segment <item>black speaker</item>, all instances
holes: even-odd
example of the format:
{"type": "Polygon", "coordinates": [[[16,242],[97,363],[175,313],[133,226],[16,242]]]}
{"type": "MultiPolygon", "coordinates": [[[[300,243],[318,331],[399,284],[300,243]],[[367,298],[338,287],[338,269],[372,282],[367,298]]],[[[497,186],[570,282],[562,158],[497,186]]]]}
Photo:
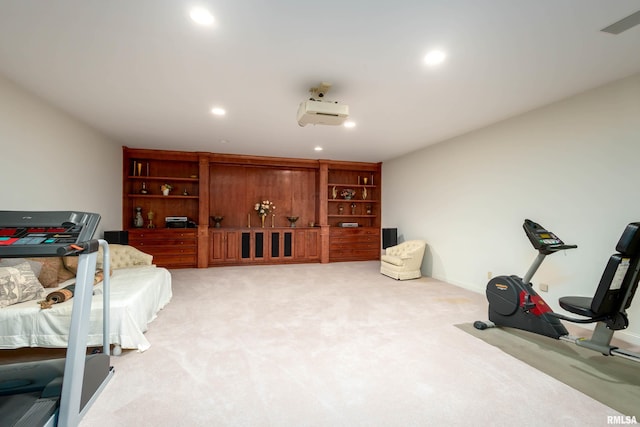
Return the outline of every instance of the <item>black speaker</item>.
{"type": "Polygon", "coordinates": [[[397,245],[397,228],[383,228],[382,231],[382,248],[385,249],[389,247],[397,245]]]}
{"type": "Polygon", "coordinates": [[[111,244],[115,244],[128,245],[128,231],[125,230],[121,231],[104,231],[104,240],[111,244]]]}

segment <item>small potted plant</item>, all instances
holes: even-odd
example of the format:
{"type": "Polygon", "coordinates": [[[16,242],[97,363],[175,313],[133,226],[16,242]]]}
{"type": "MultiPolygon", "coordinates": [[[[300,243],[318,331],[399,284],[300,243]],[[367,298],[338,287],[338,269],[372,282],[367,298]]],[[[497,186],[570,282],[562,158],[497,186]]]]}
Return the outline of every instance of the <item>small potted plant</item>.
{"type": "Polygon", "coordinates": [[[173,187],[169,184],[166,183],[161,185],[161,190],[163,195],[168,196],[173,187]]]}
{"type": "Polygon", "coordinates": [[[342,198],[348,200],[352,199],[355,195],[355,190],[349,188],[347,189],[343,189],[340,193],[340,194],[342,198]]]}

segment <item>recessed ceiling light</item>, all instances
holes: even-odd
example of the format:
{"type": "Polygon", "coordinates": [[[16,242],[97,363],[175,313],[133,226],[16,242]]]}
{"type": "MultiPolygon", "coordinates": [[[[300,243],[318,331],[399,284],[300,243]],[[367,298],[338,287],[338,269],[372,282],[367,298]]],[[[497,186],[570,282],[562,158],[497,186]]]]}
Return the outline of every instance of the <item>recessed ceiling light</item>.
{"type": "Polygon", "coordinates": [[[343,124],[344,127],[347,128],[354,128],[356,125],[356,123],[352,121],[345,121],[343,124]]]}
{"type": "Polygon", "coordinates": [[[211,113],[214,115],[220,116],[224,116],[226,113],[225,109],[219,107],[215,107],[211,109],[211,113]]]}
{"type": "Polygon", "coordinates": [[[438,50],[435,50],[428,52],[424,59],[425,64],[431,66],[437,65],[441,63],[445,60],[446,56],[446,53],[442,51],[438,50]]]}
{"type": "Polygon", "coordinates": [[[323,149],[322,147],[318,146],[317,146],[313,149],[316,151],[322,151],[323,149]]]}
{"type": "Polygon", "coordinates": [[[190,12],[190,16],[193,21],[200,25],[204,25],[206,26],[210,25],[214,22],[214,18],[209,11],[203,8],[193,8],[190,12]]]}
{"type": "Polygon", "coordinates": [[[219,142],[222,144],[227,144],[229,141],[225,139],[221,139],[219,142]]]}

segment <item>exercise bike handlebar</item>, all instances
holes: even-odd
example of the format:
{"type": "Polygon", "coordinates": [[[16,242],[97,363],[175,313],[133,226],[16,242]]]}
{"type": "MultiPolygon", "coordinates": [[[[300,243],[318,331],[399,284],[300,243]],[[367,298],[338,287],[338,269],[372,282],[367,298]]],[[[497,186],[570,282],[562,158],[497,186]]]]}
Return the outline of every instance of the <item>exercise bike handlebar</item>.
{"type": "Polygon", "coordinates": [[[577,245],[567,245],[563,244],[561,245],[552,245],[547,247],[548,250],[552,252],[556,252],[562,250],[574,249],[578,247],[577,245]]]}
{"type": "Polygon", "coordinates": [[[547,230],[539,224],[526,218],[523,225],[524,231],[535,249],[539,252],[538,255],[526,273],[523,277],[523,281],[525,284],[530,283],[531,279],[543,261],[546,256],[562,250],[575,249],[578,245],[567,245],[553,233],[547,230]]]}

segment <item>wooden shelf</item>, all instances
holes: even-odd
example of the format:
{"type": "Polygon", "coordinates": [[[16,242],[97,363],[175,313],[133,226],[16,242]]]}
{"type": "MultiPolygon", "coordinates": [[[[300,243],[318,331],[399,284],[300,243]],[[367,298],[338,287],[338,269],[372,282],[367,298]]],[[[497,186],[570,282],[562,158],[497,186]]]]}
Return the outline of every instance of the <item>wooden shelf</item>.
{"type": "Polygon", "coordinates": [[[186,196],[182,195],[172,195],[164,196],[166,195],[146,194],[137,194],[133,193],[135,194],[129,194],[128,197],[131,198],[138,198],[161,199],[199,199],[199,196],[194,196],[190,195],[186,196]]]}
{"type": "Polygon", "coordinates": [[[359,217],[366,218],[376,218],[376,215],[370,215],[364,214],[360,215],[356,214],[353,215],[349,214],[341,214],[343,215],[337,214],[329,214],[328,217],[335,218],[355,218],[359,217]]]}
{"type": "Polygon", "coordinates": [[[357,203],[377,203],[380,201],[376,200],[372,200],[364,199],[366,200],[358,199],[330,199],[327,201],[331,202],[346,203],[352,203],[350,202],[357,203]]]}
{"type": "Polygon", "coordinates": [[[127,179],[145,181],[145,180],[162,181],[169,181],[188,182],[192,182],[196,183],[199,182],[199,178],[181,177],[174,177],[162,176],[164,177],[156,176],[128,176],[127,179]]]}
{"type": "Polygon", "coordinates": [[[344,187],[367,188],[374,188],[378,187],[376,185],[368,184],[340,184],[337,183],[333,184],[328,184],[328,187],[344,187]]]}

